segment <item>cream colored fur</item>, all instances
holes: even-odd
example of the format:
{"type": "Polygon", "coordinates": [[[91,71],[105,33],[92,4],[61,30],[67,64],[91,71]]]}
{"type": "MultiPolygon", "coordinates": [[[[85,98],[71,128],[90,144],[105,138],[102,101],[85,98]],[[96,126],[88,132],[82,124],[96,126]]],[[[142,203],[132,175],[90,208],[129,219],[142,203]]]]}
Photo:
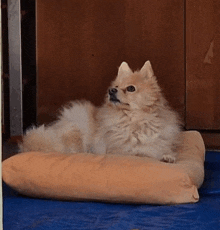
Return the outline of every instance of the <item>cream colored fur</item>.
{"type": "Polygon", "coordinates": [[[113,97],[116,101],[112,100],[110,94],[107,95],[106,100],[103,106],[99,108],[95,107],[89,102],[84,101],[80,102],[72,102],[70,106],[63,109],[58,121],[47,127],[43,126],[29,130],[23,138],[23,142],[20,146],[21,152],[32,151],[54,152],[55,151],[64,153],[89,152],[100,154],[125,154],[151,157],[169,162],[175,162],[176,151],[180,144],[179,136],[180,130],[180,122],[177,115],[168,105],[161,92],[149,61],[147,61],[140,71],[132,72],[127,63],[123,62],[119,68],[117,79],[112,84],[110,89],[117,89],[113,97]],[[134,87],[132,91],[127,88],[129,86],[134,87]]]}

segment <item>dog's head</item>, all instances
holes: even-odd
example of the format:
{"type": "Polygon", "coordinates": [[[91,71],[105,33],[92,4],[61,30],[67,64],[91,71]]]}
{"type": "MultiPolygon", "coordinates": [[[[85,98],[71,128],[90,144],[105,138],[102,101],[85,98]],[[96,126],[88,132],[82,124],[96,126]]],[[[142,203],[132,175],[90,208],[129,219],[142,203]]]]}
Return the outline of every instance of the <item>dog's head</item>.
{"type": "Polygon", "coordinates": [[[126,62],[122,62],[119,68],[117,78],[112,82],[111,86],[108,90],[108,103],[119,108],[125,108],[130,110],[137,109],[144,109],[152,106],[155,102],[159,100],[161,96],[161,92],[160,88],[157,83],[157,81],[150,63],[148,60],[141,69],[142,70],[133,72],[130,68],[126,62]]]}

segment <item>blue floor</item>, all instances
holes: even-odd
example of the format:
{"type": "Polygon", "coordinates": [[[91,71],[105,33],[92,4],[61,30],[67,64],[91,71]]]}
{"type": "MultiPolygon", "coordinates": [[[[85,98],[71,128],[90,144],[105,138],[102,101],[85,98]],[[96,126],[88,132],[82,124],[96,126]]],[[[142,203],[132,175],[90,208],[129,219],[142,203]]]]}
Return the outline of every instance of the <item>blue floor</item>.
{"type": "Polygon", "coordinates": [[[169,206],[143,205],[111,204],[106,203],[84,202],[72,202],[48,200],[30,198],[19,195],[4,184],[3,185],[4,198],[3,201],[3,224],[4,230],[49,229],[57,230],[70,229],[85,230],[90,229],[101,230],[105,229],[112,230],[122,229],[121,230],[137,229],[141,230],[148,229],[158,230],[171,229],[187,229],[200,230],[207,229],[212,230],[220,229],[220,152],[214,152],[210,151],[206,153],[205,172],[205,180],[203,185],[199,191],[200,195],[200,202],[193,204],[189,204],[169,206]]]}

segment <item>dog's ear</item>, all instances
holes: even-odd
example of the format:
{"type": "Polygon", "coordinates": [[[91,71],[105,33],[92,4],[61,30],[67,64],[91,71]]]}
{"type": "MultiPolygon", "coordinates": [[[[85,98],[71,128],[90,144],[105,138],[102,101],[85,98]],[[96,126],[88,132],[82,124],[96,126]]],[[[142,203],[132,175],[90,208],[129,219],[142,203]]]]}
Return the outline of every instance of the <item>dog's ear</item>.
{"type": "Polygon", "coordinates": [[[118,76],[124,76],[128,75],[132,73],[132,71],[126,62],[122,62],[118,70],[118,76]]]}
{"type": "Polygon", "coordinates": [[[149,78],[153,77],[154,76],[154,72],[151,65],[150,61],[146,61],[142,68],[141,68],[140,72],[142,75],[143,76],[149,78]]]}

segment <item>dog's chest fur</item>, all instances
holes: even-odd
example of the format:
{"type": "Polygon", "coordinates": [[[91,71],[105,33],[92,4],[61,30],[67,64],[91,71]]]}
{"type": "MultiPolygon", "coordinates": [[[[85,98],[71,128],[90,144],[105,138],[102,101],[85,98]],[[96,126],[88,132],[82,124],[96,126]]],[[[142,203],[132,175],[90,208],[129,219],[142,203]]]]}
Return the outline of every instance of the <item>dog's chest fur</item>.
{"type": "Polygon", "coordinates": [[[152,145],[155,141],[159,135],[160,130],[161,128],[161,124],[160,120],[156,114],[152,113],[152,114],[144,112],[136,111],[129,111],[125,110],[121,111],[114,111],[112,112],[108,110],[105,110],[101,112],[102,114],[102,119],[100,125],[101,133],[105,140],[106,144],[107,152],[112,152],[113,150],[127,152],[131,154],[143,154],[144,148],[146,149],[146,146],[152,145]]]}

